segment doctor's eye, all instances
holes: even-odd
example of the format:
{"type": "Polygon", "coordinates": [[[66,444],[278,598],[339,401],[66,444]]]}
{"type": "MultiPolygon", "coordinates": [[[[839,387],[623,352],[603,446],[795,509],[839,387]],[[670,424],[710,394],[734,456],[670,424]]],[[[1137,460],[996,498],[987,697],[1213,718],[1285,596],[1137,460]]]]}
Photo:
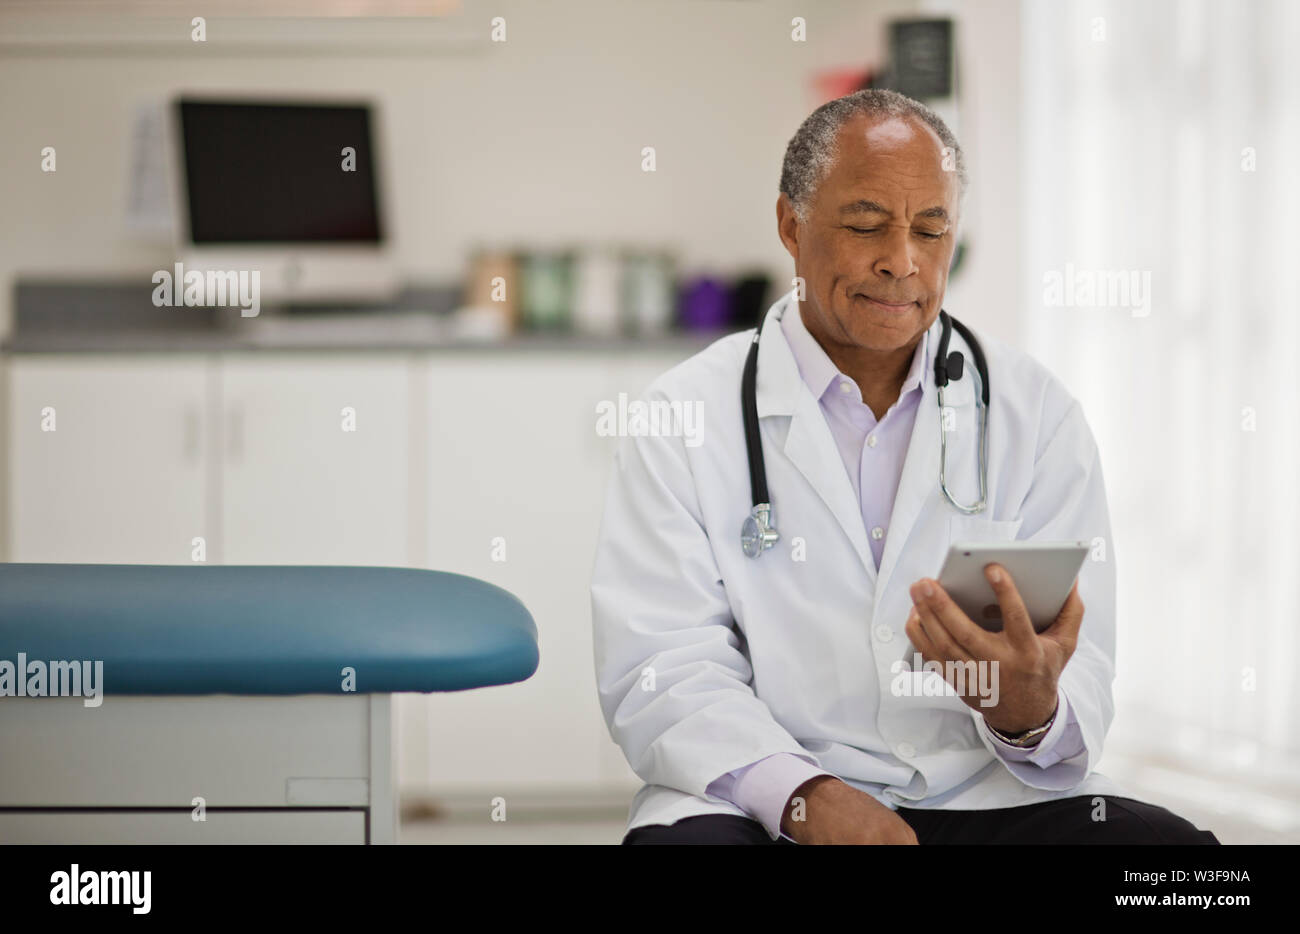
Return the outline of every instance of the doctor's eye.
{"type": "Polygon", "coordinates": [[[943,232],[937,233],[922,231],[917,231],[918,235],[927,240],[938,240],[944,235],[943,232]]]}
{"type": "Polygon", "coordinates": [[[862,228],[850,226],[846,228],[855,233],[866,234],[877,232],[878,228],[862,228]]]}

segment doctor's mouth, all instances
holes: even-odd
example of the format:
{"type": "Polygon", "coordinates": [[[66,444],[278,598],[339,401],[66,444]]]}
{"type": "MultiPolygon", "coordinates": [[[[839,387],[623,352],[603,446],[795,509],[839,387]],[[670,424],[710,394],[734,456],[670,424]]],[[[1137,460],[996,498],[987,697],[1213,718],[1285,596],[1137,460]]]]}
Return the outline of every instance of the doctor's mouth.
{"type": "Polygon", "coordinates": [[[894,302],[864,294],[855,295],[855,300],[860,300],[870,307],[889,313],[902,314],[907,312],[919,304],[915,301],[894,302]]]}

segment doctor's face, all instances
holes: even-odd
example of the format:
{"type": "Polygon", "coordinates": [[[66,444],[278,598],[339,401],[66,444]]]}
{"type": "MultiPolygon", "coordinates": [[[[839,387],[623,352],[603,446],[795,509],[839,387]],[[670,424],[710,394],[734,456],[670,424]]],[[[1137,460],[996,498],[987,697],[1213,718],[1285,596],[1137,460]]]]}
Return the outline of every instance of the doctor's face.
{"type": "Polygon", "coordinates": [[[939,314],[956,241],[959,183],[954,171],[944,171],[941,139],[923,123],[912,118],[853,118],[846,122],[839,135],[836,161],[814,195],[805,224],[799,225],[785,194],[778,199],[778,231],[808,289],[802,313],[807,326],[817,339],[847,348],[886,352],[913,345],[939,314]]]}

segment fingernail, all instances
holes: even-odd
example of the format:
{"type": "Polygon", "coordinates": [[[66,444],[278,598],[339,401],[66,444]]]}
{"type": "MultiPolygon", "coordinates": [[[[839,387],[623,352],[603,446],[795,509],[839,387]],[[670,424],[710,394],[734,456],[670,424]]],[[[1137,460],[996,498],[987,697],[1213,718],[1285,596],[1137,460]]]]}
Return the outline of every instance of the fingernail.
{"type": "Polygon", "coordinates": [[[996,567],[989,570],[989,580],[993,583],[998,583],[1001,579],[1001,573],[996,567]]]}
{"type": "Polygon", "coordinates": [[[927,598],[933,596],[933,590],[928,582],[923,582],[920,589],[923,595],[927,598]]]}

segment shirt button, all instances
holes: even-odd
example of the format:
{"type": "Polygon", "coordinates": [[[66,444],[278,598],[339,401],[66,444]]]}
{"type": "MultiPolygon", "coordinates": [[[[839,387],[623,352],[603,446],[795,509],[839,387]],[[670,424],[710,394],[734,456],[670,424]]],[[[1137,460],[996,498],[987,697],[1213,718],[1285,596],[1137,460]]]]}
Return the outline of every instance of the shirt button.
{"type": "Polygon", "coordinates": [[[841,381],[839,384],[840,392],[847,394],[853,392],[853,387],[851,383],[847,381],[841,381]]]}
{"type": "Polygon", "coordinates": [[[883,527],[877,526],[870,530],[871,537],[876,540],[880,540],[884,534],[883,527]]]}
{"type": "Polygon", "coordinates": [[[903,742],[897,745],[896,752],[900,758],[913,758],[916,754],[916,749],[909,743],[903,742]]]}
{"type": "Polygon", "coordinates": [[[877,437],[873,434],[868,436],[867,441],[868,447],[874,448],[877,444],[877,437]]]}
{"type": "Polygon", "coordinates": [[[881,624],[876,627],[875,634],[879,642],[891,642],[894,634],[892,629],[887,625],[881,624]]]}

